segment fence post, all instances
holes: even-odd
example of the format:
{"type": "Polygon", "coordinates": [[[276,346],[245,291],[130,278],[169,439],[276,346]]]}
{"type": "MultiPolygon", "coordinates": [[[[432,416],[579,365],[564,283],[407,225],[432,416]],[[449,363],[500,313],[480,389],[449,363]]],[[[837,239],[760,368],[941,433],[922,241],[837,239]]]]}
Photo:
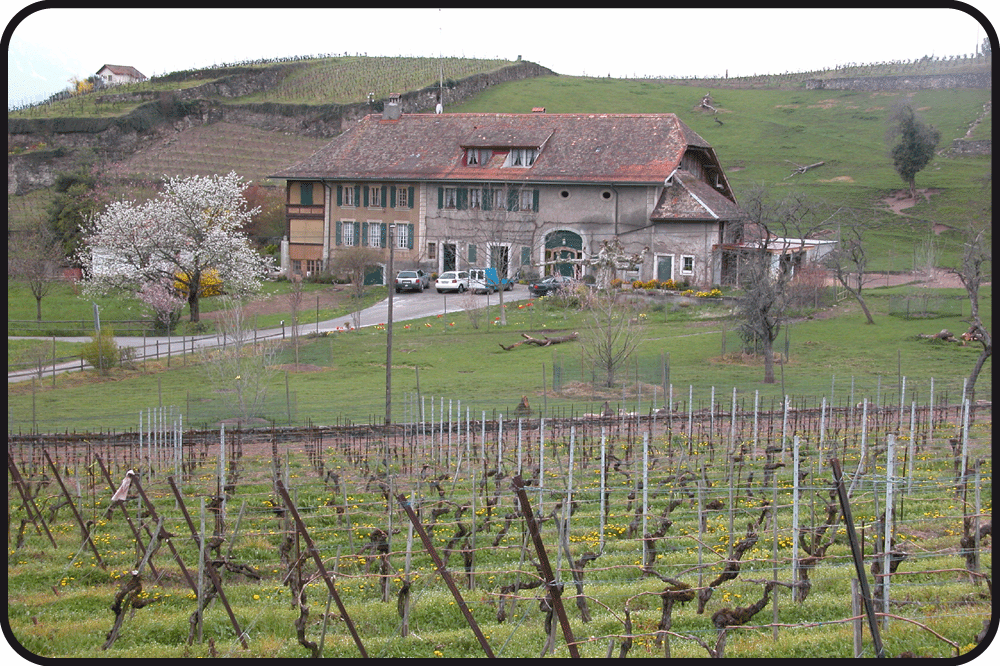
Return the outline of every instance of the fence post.
{"type": "Polygon", "coordinates": [[[307,531],[294,503],[293,504],[281,479],[276,479],[275,483],[285,505],[292,515],[298,531],[307,544],[308,550],[312,555],[318,569],[328,588],[329,593],[333,598],[344,621],[362,657],[369,657],[352,621],[341,599],[317,549],[307,531]]]}
{"type": "Polygon", "coordinates": [[[490,646],[449,573],[440,558],[430,538],[424,530],[405,495],[401,494],[396,498],[400,505],[406,513],[425,546],[434,563],[437,570],[449,588],[459,607],[473,632],[487,656],[491,658],[495,657],[490,646]]]}
{"type": "Polygon", "coordinates": [[[854,528],[853,518],[847,492],[844,486],[842,472],[839,459],[831,458],[830,463],[834,473],[834,480],[837,486],[838,495],[851,548],[857,579],[860,585],[862,596],[875,649],[877,658],[884,658],[884,651],[875,614],[858,538],[854,528]]]}
{"type": "Polygon", "coordinates": [[[576,658],[580,656],[573,633],[561,599],[562,584],[556,581],[536,522],[526,493],[524,489],[524,483],[520,476],[515,476],[512,481],[513,486],[517,494],[520,506],[530,533],[533,539],[539,561],[539,566],[544,579],[543,583],[548,591],[552,601],[552,605],[559,620],[571,657],[576,658]]]}

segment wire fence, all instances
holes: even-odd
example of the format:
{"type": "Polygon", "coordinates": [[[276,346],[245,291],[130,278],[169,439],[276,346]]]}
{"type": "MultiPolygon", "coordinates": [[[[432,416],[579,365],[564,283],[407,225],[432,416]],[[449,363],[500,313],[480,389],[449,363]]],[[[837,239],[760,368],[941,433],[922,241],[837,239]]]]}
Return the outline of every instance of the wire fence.
{"type": "MultiPolygon", "coordinates": [[[[262,431],[183,431],[178,411],[147,415],[141,433],[82,439],[60,436],[9,438],[9,455],[29,486],[43,474],[66,475],[63,496],[99,525],[114,483],[93,474],[98,456],[116,480],[132,468],[149,497],[167,497],[168,476],[186,490],[173,500],[159,499],[145,513],[163,516],[184,561],[197,561],[197,536],[191,536],[174,503],[202,501],[202,521],[228,550],[226,561],[262,574],[254,588],[266,604],[235,604],[244,629],[214,634],[223,650],[239,653],[238,637],[289,601],[282,582],[298,570],[300,580],[322,590],[320,577],[283,545],[306,536],[331,571],[346,615],[358,616],[382,602],[384,623],[359,639],[369,653],[390,657],[405,639],[407,623],[422,632],[447,619],[435,571],[450,570],[458,605],[468,607],[476,623],[490,626],[489,648],[502,655],[521,655],[521,641],[539,641],[530,648],[536,655],[572,645],[590,656],[636,648],[678,656],[741,650],[761,632],[788,633],[810,643],[819,627],[855,624],[854,644],[833,648],[840,657],[873,653],[876,647],[859,633],[864,614],[851,609],[854,562],[844,506],[838,503],[831,459],[839,462],[865,569],[872,574],[873,612],[883,630],[898,623],[920,627],[921,638],[897,631],[886,636],[887,654],[927,650],[927,640],[949,656],[969,650],[970,638],[990,616],[984,577],[990,569],[991,420],[966,400],[960,405],[873,406],[863,399],[861,406],[835,408],[821,401],[820,410],[708,411],[642,416],[489,419],[468,409],[459,418],[378,428],[353,425],[262,431]],[[547,584],[526,515],[529,505],[555,578],[547,584]],[[562,590],[572,633],[559,635],[555,590],[562,590]],[[409,526],[429,533],[432,549],[422,547],[409,526]],[[520,499],[511,478],[520,480],[528,502],[520,499]],[[416,523],[407,519],[406,506],[415,509],[416,523]],[[291,524],[292,508],[303,524],[291,524]]],[[[326,641],[330,654],[353,655],[358,646],[341,627],[326,641]]],[[[50,484],[33,497],[42,509],[55,506],[60,492],[50,484]]],[[[321,616],[335,594],[313,594],[312,610],[321,616]]],[[[20,516],[16,493],[9,493],[9,510],[20,516]]],[[[135,566],[127,556],[118,558],[122,569],[135,566]]],[[[22,523],[20,536],[38,538],[22,523]]]]}

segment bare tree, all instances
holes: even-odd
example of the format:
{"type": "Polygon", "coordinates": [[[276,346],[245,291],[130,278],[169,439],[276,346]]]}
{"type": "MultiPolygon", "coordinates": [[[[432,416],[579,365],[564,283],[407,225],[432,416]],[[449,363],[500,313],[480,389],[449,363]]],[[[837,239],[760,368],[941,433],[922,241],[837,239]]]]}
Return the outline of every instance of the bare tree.
{"type": "MultiPolygon", "coordinates": [[[[335,256],[331,268],[334,273],[350,279],[352,290],[352,295],[358,307],[352,312],[352,320],[355,328],[360,328],[361,305],[365,287],[365,276],[373,268],[382,263],[382,251],[374,248],[362,246],[354,246],[340,250],[335,256]]],[[[387,276],[387,283],[391,288],[393,276],[387,276]]]]}
{"type": "Polygon", "coordinates": [[[746,249],[742,254],[740,272],[743,295],[735,309],[746,352],[762,354],[764,361],[764,383],[775,383],[773,345],[785,322],[791,301],[789,288],[795,274],[796,265],[804,259],[806,239],[828,221],[820,206],[799,194],[792,194],[777,202],[772,202],[763,188],[755,188],[744,201],[743,208],[745,214],[741,232],[746,249]]]}
{"type": "Polygon", "coordinates": [[[962,336],[964,340],[980,342],[982,350],[970,375],[967,384],[967,392],[971,395],[982,369],[992,353],[992,343],[990,331],[982,322],[979,307],[979,291],[983,282],[991,281],[991,271],[992,259],[988,228],[984,225],[972,225],[966,231],[961,267],[953,271],[962,282],[970,302],[969,330],[962,336]]]}
{"type": "Polygon", "coordinates": [[[49,293],[59,277],[59,266],[64,259],[59,241],[51,231],[43,227],[31,230],[14,232],[8,235],[8,261],[9,277],[26,283],[36,301],[36,321],[42,321],[42,299],[49,293]]]}
{"type": "Polygon", "coordinates": [[[207,350],[205,368],[216,389],[226,398],[231,410],[242,420],[261,415],[269,384],[274,372],[272,364],[277,348],[276,344],[258,340],[246,317],[243,302],[237,298],[225,297],[221,323],[224,342],[222,349],[207,350]]]}
{"type": "Polygon", "coordinates": [[[581,341],[584,356],[604,373],[604,385],[609,388],[613,386],[617,370],[627,362],[643,338],[644,324],[644,317],[638,315],[621,292],[609,291],[587,291],[582,297],[582,305],[587,312],[586,323],[588,329],[581,341]]]}
{"type": "MultiPolygon", "coordinates": [[[[450,214],[449,232],[453,238],[464,240],[476,248],[475,260],[470,257],[469,263],[497,269],[498,276],[501,280],[510,276],[516,254],[523,247],[534,247],[537,232],[538,190],[516,183],[501,185],[467,188],[455,188],[454,212],[450,214]],[[485,256],[480,256],[479,252],[486,252],[485,256]]],[[[499,291],[500,325],[507,325],[504,305],[504,293],[502,287],[499,291]]]]}
{"type": "Polygon", "coordinates": [[[294,273],[291,277],[291,287],[286,297],[289,304],[291,319],[291,327],[292,343],[294,350],[296,367],[299,363],[299,314],[302,308],[303,295],[303,285],[301,276],[294,273]]]}
{"type": "Polygon", "coordinates": [[[835,278],[860,305],[866,317],[868,325],[875,322],[863,296],[862,291],[866,284],[867,272],[867,258],[863,238],[863,230],[860,224],[847,224],[841,226],[841,237],[836,248],[824,258],[824,264],[832,271],[835,278]]]}

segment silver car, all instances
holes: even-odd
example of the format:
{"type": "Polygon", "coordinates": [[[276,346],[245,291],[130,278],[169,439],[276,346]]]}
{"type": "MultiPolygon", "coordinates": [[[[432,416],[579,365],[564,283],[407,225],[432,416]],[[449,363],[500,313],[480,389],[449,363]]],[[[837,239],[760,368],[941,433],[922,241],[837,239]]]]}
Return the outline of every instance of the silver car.
{"type": "Polygon", "coordinates": [[[425,288],[429,288],[430,276],[423,271],[419,270],[406,270],[398,272],[395,281],[395,292],[399,293],[402,291],[413,291],[422,292],[425,288]]]}
{"type": "Polygon", "coordinates": [[[435,286],[438,293],[453,291],[461,294],[469,289],[470,279],[468,271],[448,271],[441,274],[436,281],[435,286]]]}

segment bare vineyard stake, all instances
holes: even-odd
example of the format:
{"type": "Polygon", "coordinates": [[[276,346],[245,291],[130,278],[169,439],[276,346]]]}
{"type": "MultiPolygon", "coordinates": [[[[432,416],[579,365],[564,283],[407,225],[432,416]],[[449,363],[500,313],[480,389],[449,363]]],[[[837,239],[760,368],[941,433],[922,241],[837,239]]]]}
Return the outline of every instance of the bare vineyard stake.
{"type": "Polygon", "coordinates": [[[80,528],[85,544],[89,545],[102,569],[106,569],[106,566],[101,557],[92,539],[90,531],[85,522],[82,518],[75,504],[47,450],[43,450],[44,455],[49,464],[54,476],[67,500],[80,528]]]}
{"type": "Polygon", "coordinates": [[[25,510],[40,536],[43,528],[54,548],[58,547],[43,517],[29,493],[18,468],[9,450],[8,453],[8,468],[11,473],[15,485],[24,502],[25,510]]]}
{"type": "Polygon", "coordinates": [[[369,657],[352,621],[342,601],[317,549],[308,533],[295,505],[290,499],[284,484],[281,480],[276,480],[276,486],[286,507],[292,515],[299,533],[305,542],[328,588],[330,594],[336,603],[339,611],[362,657],[369,657]]]}
{"type": "MultiPolygon", "coordinates": [[[[136,540],[137,550],[143,550],[144,548],[139,530],[135,527],[134,523],[129,515],[124,503],[120,503],[119,507],[136,540]]],[[[98,464],[104,478],[106,482],[109,486],[114,487],[113,481],[100,455],[95,454],[94,457],[98,464]]],[[[159,575],[151,561],[149,564],[151,571],[156,578],[159,575]]],[[[159,536],[154,534],[151,540],[156,540],[159,536]]]]}
{"type": "Polygon", "coordinates": [[[865,571],[863,557],[860,550],[858,538],[854,528],[854,523],[847,492],[844,486],[840,461],[833,457],[830,462],[832,468],[846,528],[851,548],[857,579],[861,587],[862,597],[877,658],[884,658],[884,653],[868,582],[865,571]]]}
{"type": "Polygon", "coordinates": [[[524,483],[520,476],[515,476],[512,481],[513,486],[517,494],[521,509],[535,546],[541,572],[545,579],[544,583],[549,592],[553,607],[560,622],[570,655],[575,658],[580,657],[573,633],[561,599],[561,585],[556,582],[545,548],[526,493],[524,489],[524,483]]]}
{"type": "Polygon", "coordinates": [[[441,560],[431,540],[424,529],[405,495],[401,494],[396,498],[400,505],[406,513],[432,559],[438,572],[442,577],[451,592],[470,627],[487,656],[491,658],[495,657],[486,639],[475,620],[450,574],[441,560]]]}
{"type": "MultiPolygon", "coordinates": [[[[197,595],[198,588],[196,583],[185,566],[171,539],[167,539],[167,543],[180,569],[193,593],[197,595]]],[[[157,521],[158,517],[155,508],[146,495],[142,487],[138,475],[132,479],[132,484],[136,489],[142,499],[151,520],[157,521]]],[[[147,533],[151,536],[147,525],[147,533]]]]}
{"type": "MultiPolygon", "coordinates": [[[[245,633],[240,629],[239,625],[222,587],[222,583],[217,570],[214,566],[210,565],[205,568],[217,591],[219,598],[225,608],[239,640],[245,649],[249,648],[245,633]]],[[[198,531],[188,512],[180,492],[172,476],[168,476],[167,480],[172,490],[193,537],[198,538],[198,531]]],[[[200,539],[200,547],[203,547],[204,539],[200,539]]]]}

